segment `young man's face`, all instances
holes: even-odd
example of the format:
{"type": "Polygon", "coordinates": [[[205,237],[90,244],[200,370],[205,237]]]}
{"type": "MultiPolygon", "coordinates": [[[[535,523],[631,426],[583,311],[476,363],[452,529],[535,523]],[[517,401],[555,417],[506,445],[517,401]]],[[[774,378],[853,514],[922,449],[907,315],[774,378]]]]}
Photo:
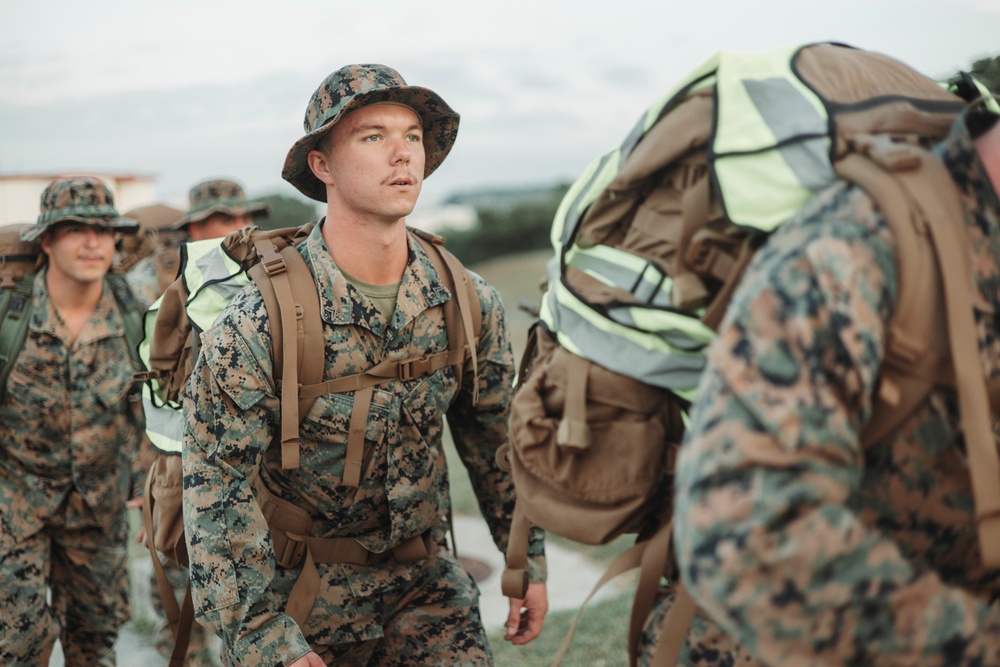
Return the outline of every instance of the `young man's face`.
{"type": "Polygon", "coordinates": [[[224,237],[230,232],[252,224],[252,218],[248,215],[233,216],[222,213],[216,213],[203,220],[188,224],[188,236],[195,241],[224,237]]]}
{"type": "Polygon", "coordinates": [[[62,223],[41,237],[41,247],[48,257],[48,273],[53,277],[74,282],[83,286],[102,280],[112,264],[115,247],[115,236],[112,228],[81,223],[62,223]]]}
{"type": "Polygon", "coordinates": [[[325,155],[329,168],[328,197],[331,207],[351,216],[393,223],[410,214],[415,206],[422,184],[425,156],[420,118],[412,109],[394,104],[375,104],[359,109],[337,123],[326,143],[328,149],[325,155]]]}

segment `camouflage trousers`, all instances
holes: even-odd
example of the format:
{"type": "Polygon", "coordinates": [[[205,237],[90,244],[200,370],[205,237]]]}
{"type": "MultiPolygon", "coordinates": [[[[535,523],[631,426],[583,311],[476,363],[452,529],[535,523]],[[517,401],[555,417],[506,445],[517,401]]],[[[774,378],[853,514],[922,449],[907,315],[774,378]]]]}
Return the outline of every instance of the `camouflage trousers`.
{"type": "Polygon", "coordinates": [[[6,667],[45,667],[57,639],[61,642],[66,667],[113,667],[115,663],[114,645],[120,628],[129,617],[129,584],[126,556],[127,523],[124,510],[106,526],[96,525],[78,494],[71,493],[67,501],[40,531],[18,542],[0,556],[0,663],[6,667]],[[47,598],[47,592],[51,592],[51,604],[47,598]]]}
{"type": "MultiPolygon", "coordinates": [[[[156,649],[161,655],[170,656],[174,646],[174,638],[166,619],[163,600],[154,570],[150,570],[150,603],[158,619],[154,640],[156,649]]],[[[208,649],[208,644],[206,630],[197,623],[193,623],[187,651],[186,665],[197,665],[210,664],[204,655],[208,649]]],[[[178,605],[182,603],[188,582],[188,569],[170,560],[161,557],[165,574],[172,588],[178,605]]]]}
{"type": "MultiPolygon", "coordinates": [[[[753,658],[750,654],[713,623],[701,614],[696,614],[689,629],[687,639],[677,663],[678,667],[762,667],[762,663],[753,658]]],[[[645,626],[640,639],[638,663],[640,667],[648,667],[651,663],[652,655],[664,627],[665,617],[674,601],[673,592],[666,587],[661,587],[657,595],[652,614],[645,626]]]]}
{"type": "MultiPolygon", "coordinates": [[[[479,591],[472,577],[450,552],[439,551],[428,559],[427,565],[412,582],[383,597],[384,611],[383,637],[362,642],[312,647],[327,664],[348,667],[414,667],[439,666],[488,667],[494,663],[479,611],[479,591]]],[[[318,600],[313,613],[322,612],[318,600]]]]}

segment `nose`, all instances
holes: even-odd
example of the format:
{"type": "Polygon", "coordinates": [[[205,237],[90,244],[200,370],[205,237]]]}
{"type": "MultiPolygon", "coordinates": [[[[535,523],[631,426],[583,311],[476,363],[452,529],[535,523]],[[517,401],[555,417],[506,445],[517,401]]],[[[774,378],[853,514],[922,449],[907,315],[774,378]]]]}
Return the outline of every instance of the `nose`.
{"type": "Polygon", "coordinates": [[[412,156],[412,142],[408,142],[405,138],[401,138],[396,143],[393,155],[392,164],[409,164],[412,156]]]}

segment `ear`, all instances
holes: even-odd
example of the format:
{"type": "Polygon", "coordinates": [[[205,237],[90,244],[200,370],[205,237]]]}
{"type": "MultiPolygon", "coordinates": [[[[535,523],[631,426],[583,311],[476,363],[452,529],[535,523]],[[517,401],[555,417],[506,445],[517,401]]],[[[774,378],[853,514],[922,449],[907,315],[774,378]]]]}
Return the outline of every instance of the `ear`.
{"type": "Polygon", "coordinates": [[[52,242],[52,233],[51,229],[47,229],[39,238],[39,245],[42,250],[47,256],[51,256],[52,242]]]}
{"type": "Polygon", "coordinates": [[[307,156],[307,161],[310,168],[315,177],[326,185],[333,185],[333,176],[328,157],[322,152],[318,150],[311,150],[307,156]]]}

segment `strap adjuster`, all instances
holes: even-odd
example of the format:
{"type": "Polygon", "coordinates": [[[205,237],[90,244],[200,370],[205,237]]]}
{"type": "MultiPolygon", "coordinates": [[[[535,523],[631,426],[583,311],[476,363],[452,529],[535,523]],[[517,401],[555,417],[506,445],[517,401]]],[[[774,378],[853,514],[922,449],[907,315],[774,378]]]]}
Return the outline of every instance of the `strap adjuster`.
{"type": "Polygon", "coordinates": [[[275,559],[277,564],[286,569],[292,568],[298,566],[303,561],[307,547],[307,543],[305,537],[286,532],[284,535],[285,539],[279,553],[277,547],[275,550],[275,559]]]}
{"type": "Polygon", "coordinates": [[[424,375],[433,370],[431,361],[427,355],[414,359],[407,360],[399,363],[399,379],[403,381],[408,381],[424,375]]]}

